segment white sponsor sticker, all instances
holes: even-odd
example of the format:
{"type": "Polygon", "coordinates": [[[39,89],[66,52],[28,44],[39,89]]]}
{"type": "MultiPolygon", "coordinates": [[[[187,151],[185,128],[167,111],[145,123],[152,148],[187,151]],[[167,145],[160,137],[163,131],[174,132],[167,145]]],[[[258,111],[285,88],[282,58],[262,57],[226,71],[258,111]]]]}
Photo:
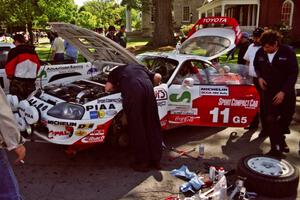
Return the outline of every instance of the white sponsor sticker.
{"type": "Polygon", "coordinates": [[[200,89],[200,95],[205,96],[229,96],[229,88],[226,86],[201,86],[200,89]]]}

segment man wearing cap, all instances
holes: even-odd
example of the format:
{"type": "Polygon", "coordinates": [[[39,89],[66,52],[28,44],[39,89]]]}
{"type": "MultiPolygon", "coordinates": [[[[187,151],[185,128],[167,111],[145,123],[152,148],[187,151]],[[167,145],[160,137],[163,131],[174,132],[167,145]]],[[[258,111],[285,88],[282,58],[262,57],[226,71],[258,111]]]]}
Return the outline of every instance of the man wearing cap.
{"type": "MultiPolygon", "coordinates": [[[[254,67],[253,63],[256,53],[261,47],[260,40],[260,38],[261,34],[265,31],[261,28],[256,28],[253,32],[252,37],[253,35],[253,43],[249,45],[249,46],[244,56],[244,60],[246,60],[246,65],[250,66],[249,67],[249,76],[252,77],[253,81],[254,84],[256,88],[260,95],[261,97],[261,88],[259,87],[258,80],[254,67]]],[[[259,120],[259,113],[257,113],[257,114],[251,123],[249,127],[246,127],[246,129],[256,129],[258,128],[259,120]]],[[[262,118],[263,111],[263,107],[261,103],[260,106],[260,112],[262,128],[260,135],[260,137],[264,136],[265,132],[264,129],[263,116],[262,118]]]]}
{"type": "Polygon", "coordinates": [[[271,143],[271,149],[268,154],[268,155],[281,157],[282,153],[288,153],[289,149],[285,141],[285,137],[282,128],[289,126],[290,120],[285,119],[291,117],[295,110],[296,101],[295,90],[295,84],[297,80],[298,72],[298,62],[294,51],[289,46],[281,44],[281,40],[282,36],[276,31],[269,30],[263,33],[260,39],[262,47],[257,52],[254,61],[254,65],[259,84],[262,90],[262,97],[261,101],[264,107],[263,116],[265,119],[265,128],[271,143]],[[283,123],[282,118],[284,118],[284,122],[289,123],[287,124],[283,123]]]}
{"type": "Polygon", "coordinates": [[[238,55],[238,59],[237,63],[240,64],[246,65],[244,64],[246,64],[246,60],[244,60],[244,56],[247,50],[249,45],[250,45],[249,36],[250,35],[246,32],[242,32],[242,36],[240,41],[238,45],[239,51],[238,55]]]}
{"type": "Polygon", "coordinates": [[[23,163],[25,158],[26,150],[23,144],[23,139],[17,127],[13,114],[7,101],[4,93],[1,87],[0,88],[0,125],[1,123],[0,130],[0,177],[1,181],[0,188],[0,200],[21,200],[22,198],[20,194],[19,187],[15,176],[12,168],[8,160],[7,155],[5,149],[9,151],[13,151],[17,154],[17,158],[14,164],[23,163]]]}

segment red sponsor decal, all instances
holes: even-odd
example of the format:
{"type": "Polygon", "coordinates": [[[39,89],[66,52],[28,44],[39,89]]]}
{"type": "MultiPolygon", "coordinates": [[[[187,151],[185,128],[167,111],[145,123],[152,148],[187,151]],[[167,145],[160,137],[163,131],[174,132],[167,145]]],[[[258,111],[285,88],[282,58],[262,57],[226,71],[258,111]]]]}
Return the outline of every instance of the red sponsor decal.
{"type": "Polygon", "coordinates": [[[52,139],[53,137],[62,136],[69,136],[69,132],[65,131],[49,131],[48,138],[52,139]]]}
{"type": "Polygon", "coordinates": [[[105,136],[86,136],[85,138],[81,139],[81,142],[84,143],[99,143],[104,141],[105,136]]]}
{"type": "Polygon", "coordinates": [[[182,116],[179,116],[175,117],[175,122],[186,123],[190,123],[194,122],[194,120],[195,118],[191,116],[187,116],[183,117],[182,116]]]}
{"type": "Polygon", "coordinates": [[[103,133],[105,133],[103,129],[96,129],[89,134],[89,135],[94,136],[101,136],[105,134],[103,133]]]}

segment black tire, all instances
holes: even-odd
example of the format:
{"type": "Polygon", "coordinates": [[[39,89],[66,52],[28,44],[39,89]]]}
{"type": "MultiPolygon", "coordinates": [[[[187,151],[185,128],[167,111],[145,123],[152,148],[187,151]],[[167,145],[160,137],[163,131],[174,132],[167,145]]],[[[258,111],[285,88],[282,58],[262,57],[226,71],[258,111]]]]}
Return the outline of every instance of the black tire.
{"type": "Polygon", "coordinates": [[[259,154],[255,154],[253,155],[249,155],[244,157],[239,160],[237,168],[237,172],[239,176],[246,177],[245,185],[248,191],[253,191],[259,194],[271,197],[277,198],[290,196],[297,193],[297,189],[299,180],[299,172],[297,168],[286,160],[259,154]],[[284,168],[280,168],[285,170],[283,174],[277,176],[269,174],[264,174],[264,168],[266,172],[273,167],[272,162],[274,161],[284,165],[284,168]],[[259,163],[255,161],[265,161],[259,165],[254,165],[261,167],[262,170],[259,172],[253,169],[253,162],[259,163]],[[251,165],[252,163],[252,169],[250,165],[251,165]]]}

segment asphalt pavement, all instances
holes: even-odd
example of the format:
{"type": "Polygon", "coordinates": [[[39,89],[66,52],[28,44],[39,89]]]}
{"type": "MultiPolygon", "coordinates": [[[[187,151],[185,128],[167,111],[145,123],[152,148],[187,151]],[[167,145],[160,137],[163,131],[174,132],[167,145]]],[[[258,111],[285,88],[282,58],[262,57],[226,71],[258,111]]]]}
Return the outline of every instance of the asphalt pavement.
{"type": "MultiPolygon", "coordinates": [[[[242,128],[223,128],[201,127],[184,127],[164,132],[164,141],[168,147],[174,147],[178,149],[187,150],[194,148],[198,148],[199,144],[204,144],[205,150],[204,159],[196,160],[182,156],[173,161],[169,161],[169,157],[172,152],[164,151],[162,162],[163,169],[159,171],[152,171],[145,173],[134,172],[129,166],[130,162],[131,154],[128,149],[113,149],[105,145],[101,145],[79,153],[73,160],[66,157],[63,146],[44,143],[35,143],[29,142],[26,144],[27,150],[27,157],[24,165],[13,168],[19,181],[21,191],[26,200],[79,200],[140,199],[151,200],[164,199],[171,195],[176,196],[179,192],[179,186],[185,182],[170,175],[170,171],[178,168],[185,164],[191,171],[204,173],[206,165],[222,166],[227,170],[235,169],[238,161],[242,157],[249,154],[262,153],[266,153],[269,149],[269,140],[258,138],[259,130],[255,131],[247,131],[242,128]]],[[[291,127],[292,132],[287,137],[287,142],[292,152],[286,154],[286,159],[295,165],[300,169],[300,161],[298,153],[300,123],[294,121],[291,127]]],[[[287,200],[300,199],[300,191],[296,196],[280,199],[287,200]]],[[[265,200],[272,199],[263,196],[258,196],[257,200],[265,200]]],[[[14,155],[10,152],[10,159],[14,159],[14,155]]]]}

